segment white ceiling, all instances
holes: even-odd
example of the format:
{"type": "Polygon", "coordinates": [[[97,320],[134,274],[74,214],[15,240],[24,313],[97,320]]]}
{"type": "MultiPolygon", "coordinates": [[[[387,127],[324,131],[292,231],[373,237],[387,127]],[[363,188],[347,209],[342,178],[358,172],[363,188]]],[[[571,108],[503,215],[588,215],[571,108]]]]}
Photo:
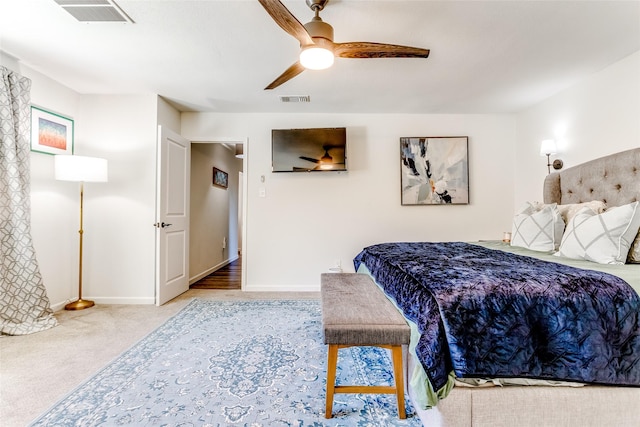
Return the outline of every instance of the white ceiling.
{"type": "MultiPolygon", "coordinates": [[[[330,70],[305,72],[272,91],[262,89],[298,59],[298,42],[276,25],[257,0],[115,0],[136,23],[80,23],[52,0],[0,0],[0,49],[26,65],[83,94],[119,94],[158,93],[184,111],[257,112],[418,113],[502,113],[519,111],[544,99],[640,49],[640,1],[403,1],[331,0],[320,16],[335,28],[335,42],[364,41],[399,44],[431,49],[429,59],[338,59],[330,70]],[[311,103],[281,103],[280,95],[310,95],[311,103]]],[[[303,24],[314,16],[303,0],[287,0],[283,2],[303,24]]]]}

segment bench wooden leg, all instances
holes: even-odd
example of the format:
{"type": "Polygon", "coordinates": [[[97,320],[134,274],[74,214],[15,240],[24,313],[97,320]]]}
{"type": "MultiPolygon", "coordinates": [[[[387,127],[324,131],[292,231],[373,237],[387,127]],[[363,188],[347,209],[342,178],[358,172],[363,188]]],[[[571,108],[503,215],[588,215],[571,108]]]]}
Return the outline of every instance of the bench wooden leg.
{"type": "Polygon", "coordinates": [[[394,374],[396,396],[397,396],[398,415],[401,420],[406,418],[404,395],[403,363],[403,359],[402,346],[398,345],[391,346],[394,374]]]}
{"type": "Polygon", "coordinates": [[[400,419],[406,419],[406,413],[404,395],[404,387],[403,354],[402,345],[376,345],[379,347],[390,349],[392,354],[394,383],[394,386],[375,386],[353,385],[347,385],[335,386],[337,366],[338,350],[342,348],[352,347],[348,345],[328,344],[328,350],[327,376],[326,389],[326,399],[325,418],[332,418],[332,411],[333,401],[335,393],[378,393],[395,394],[397,399],[398,415],[400,419]]]}
{"type": "Polygon", "coordinates": [[[331,343],[328,347],[327,379],[326,386],[326,401],[325,418],[332,418],[332,407],[334,396],[335,385],[337,365],[338,351],[339,346],[331,343]]]}

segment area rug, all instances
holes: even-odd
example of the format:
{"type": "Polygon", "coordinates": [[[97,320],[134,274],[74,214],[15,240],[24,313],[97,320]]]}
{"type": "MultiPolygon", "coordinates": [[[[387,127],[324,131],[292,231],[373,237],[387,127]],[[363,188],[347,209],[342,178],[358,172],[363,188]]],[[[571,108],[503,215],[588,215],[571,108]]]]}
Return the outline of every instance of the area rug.
{"type": "MultiPolygon", "coordinates": [[[[112,426],[125,425],[148,426],[360,426],[422,426],[411,405],[407,400],[407,420],[398,419],[395,395],[339,394],[334,398],[333,419],[324,419],[327,347],[322,343],[321,309],[319,301],[254,301],[230,302],[195,299],[177,314],[64,398],[30,425],[37,426],[112,426]]],[[[371,347],[340,349],[337,376],[337,384],[392,384],[392,364],[388,350],[371,347]]]]}

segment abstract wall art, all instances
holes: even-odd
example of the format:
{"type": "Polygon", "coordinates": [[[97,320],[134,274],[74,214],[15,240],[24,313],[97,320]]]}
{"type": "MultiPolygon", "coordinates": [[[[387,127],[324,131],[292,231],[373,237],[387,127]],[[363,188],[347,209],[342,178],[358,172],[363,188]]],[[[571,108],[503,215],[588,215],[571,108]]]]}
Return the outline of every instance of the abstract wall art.
{"type": "Polygon", "coordinates": [[[468,141],[468,137],[400,137],[401,159],[401,205],[428,205],[469,204],[468,141]]]}

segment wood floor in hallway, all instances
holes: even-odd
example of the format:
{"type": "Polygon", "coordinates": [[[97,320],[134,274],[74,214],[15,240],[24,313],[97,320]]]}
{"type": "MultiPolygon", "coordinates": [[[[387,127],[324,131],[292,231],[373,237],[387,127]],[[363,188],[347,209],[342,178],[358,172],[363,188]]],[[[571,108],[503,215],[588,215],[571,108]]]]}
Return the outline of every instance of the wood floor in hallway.
{"type": "Polygon", "coordinates": [[[241,279],[242,265],[241,256],[238,259],[194,283],[195,284],[190,285],[190,289],[220,289],[224,290],[241,289],[241,279]]]}

